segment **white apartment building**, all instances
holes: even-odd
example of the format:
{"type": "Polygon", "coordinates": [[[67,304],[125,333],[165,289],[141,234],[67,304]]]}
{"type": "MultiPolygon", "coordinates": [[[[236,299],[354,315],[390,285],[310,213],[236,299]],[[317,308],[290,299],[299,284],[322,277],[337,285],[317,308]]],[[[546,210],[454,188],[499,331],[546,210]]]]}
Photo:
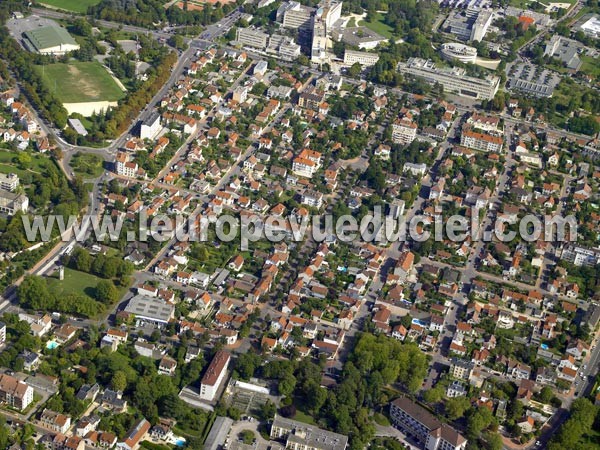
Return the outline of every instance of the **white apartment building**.
{"type": "Polygon", "coordinates": [[[8,174],[0,173],[0,188],[8,191],[13,192],[19,185],[19,178],[17,174],[11,173],[8,174]]]}
{"type": "Polygon", "coordinates": [[[431,60],[426,60],[419,58],[410,58],[407,63],[398,63],[398,69],[401,73],[411,75],[422,78],[432,84],[439,83],[443,86],[445,91],[455,93],[459,95],[479,99],[485,99],[489,100],[493,99],[499,88],[500,84],[500,78],[496,76],[491,76],[483,79],[467,76],[464,68],[454,68],[450,69],[442,68],[437,68],[431,60]]]}
{"type": "Polygon", "coordinates": [[[358,63],[362,66],[370,67],[376,64],[379,59],[379,55],[375,53],[364,52],[351,50],[345,50],[344,59],[344,64],[350,66],[356,63],[358,63]]]}
{"type": "Polygon", "coordinates": [[[393,123],[392,128],[392,138],[393,142],[399,144],[404,145],[408,145],[415,139],[417,131],[417,125],[410,120],[403,118],[405,119],[398,119],[393,123]]]}
{"type": "Polygon", "coordinates": [[[219,350],[214,356],[201,381],[200,392],[200,398],[204,400],[210,401],[214,400],[220,387],[224,380],[227,372],[227,367],[231,358],[230,354],[223,350],[219,350]]]}
{"type": "Polygon", "coordinates": [[[140,127],[140,139],[153,139],[158,134],[162,127],[160,114],[157,112],[153,112],[147,119],[143,121],[140,127]]]}
{"type": "Polygon", "coordinates": [[[323,204],[323,194],[317,191],[311,190],[307,190],[303,193],[301,203],[308,206],[316,208],[320,208],[323,204]]]}
{"type": "Polygon", "coordinates": [[[503,141],[502,137],[466,130],[461,135],[461,145],[465,147],[486,152],[501,152],[503,147],[503,141]]]}
{"type": "Polygon", "coordinates": [[[390,415],[395,426],[408,434],[417,438],[420,442],[423,448],[427,450],[465,450],[467,443],[467,439],[450,426],[441,422],[427,410],[406,397],[402,397],[393,401],[390,405],[390,415]]]}
{"type": "Polygon", "coordinates": [[[498,132],[499,118],[474,113],[468,118],[466,123],[480,130],[487,132],[491,132],[495,133],[498,132]]]}
{"type": "Polygon", "coordinates": [[[33,388],[26,383],[11,376],[4,374],[0,374],[0,403],[4,403],[16,409],[21,410],[25,409],[30,405],[33,400],[34,391],[33,388]]]}
{"type": "Polygon", "coordinates": [[[588,248],[571,244],[566,246],[562,251],[561,258],[562,259],[572,263],[577,266],[592,266],[600,264],[600,248],[588,248]]]}

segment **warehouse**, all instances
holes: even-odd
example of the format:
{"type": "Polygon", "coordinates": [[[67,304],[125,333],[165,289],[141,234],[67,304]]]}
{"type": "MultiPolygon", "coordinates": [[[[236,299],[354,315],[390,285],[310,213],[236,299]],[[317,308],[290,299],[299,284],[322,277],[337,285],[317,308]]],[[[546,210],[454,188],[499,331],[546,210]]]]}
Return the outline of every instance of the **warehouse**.
{"type": "Polygon", "coordinates": [[[46,26],[23,33],[25,46],[31,51],[42,54],[63,55],[71,51],[78,50],[80,47],[64,28],[57,26],[46,26]]]}

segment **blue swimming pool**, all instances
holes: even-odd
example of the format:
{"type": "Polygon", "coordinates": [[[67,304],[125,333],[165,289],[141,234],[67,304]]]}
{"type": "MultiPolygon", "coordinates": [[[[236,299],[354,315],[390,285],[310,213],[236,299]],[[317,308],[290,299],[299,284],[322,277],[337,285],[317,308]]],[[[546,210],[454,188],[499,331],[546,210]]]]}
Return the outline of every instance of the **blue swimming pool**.
{"type": "Polygon", "coordinates": [[[58,347],[60,345],[55,341],[51,340],[46,343],[46,348],[52,350],[58,347]]]}
{"type": "Polygon", "coordinates": [[[186,442],[187,441],[183,438],[180,437],[175,440],[175,444],[177,447],[181,447],[185,446],[186,442]]]}

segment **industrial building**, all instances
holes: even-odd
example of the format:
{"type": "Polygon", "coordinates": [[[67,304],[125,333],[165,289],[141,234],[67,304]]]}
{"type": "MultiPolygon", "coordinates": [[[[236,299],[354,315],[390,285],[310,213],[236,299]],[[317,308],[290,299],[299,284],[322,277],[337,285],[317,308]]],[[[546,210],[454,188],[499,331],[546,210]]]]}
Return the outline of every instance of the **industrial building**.
{"type": "Polygon", "coordinates": [[[32,30],[23,33],[25,47],[26,46],[30,51],[42,54],[60,56],[80,48],[79,44],[71,37],[67,30],[58,26],[46,26],[32,30]]]}
{"type": "Polygon", "coordinates": [[[411,75],[422,78],[432,84],[438,83],[442,85],[445,91],[472,98],[492,100],[500,87],[500,78],[496,76],[490,76],[484,79],[468,76],[463,68],[437,68],[431,60],[426,60],[419,58],[410,58],[407,63],[398,63],[398,69],[401,73],[411,75]]]}

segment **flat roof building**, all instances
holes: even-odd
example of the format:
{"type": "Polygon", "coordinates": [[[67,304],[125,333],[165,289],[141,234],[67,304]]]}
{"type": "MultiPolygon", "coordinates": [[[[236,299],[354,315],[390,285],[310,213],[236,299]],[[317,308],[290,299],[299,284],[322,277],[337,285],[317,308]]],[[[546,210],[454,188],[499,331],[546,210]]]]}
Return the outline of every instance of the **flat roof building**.
{"type": "Polygon", "coordinates": [[[282,417],[276,414],[272,422],[270,437],[272,439],[282,439],[286,440],[286,448],[303,448],[315,450],[345,450],[349,441],[347,436],[321,429],[315,426],[305,424],[305,423],[282,417]]]}
{"type": "Polygon", "coordinates": [[[64,28],[57,26],[50,25],[28,31],[23,34],[25,46],[31,51],[42,54],[63,55],[71,51],[77,50],[81,47],[77,43],[64,28]]]}
{"type": "Polygon", "coordinates": [[[135,316],[138,321],[145,322],[162,326],[167,324],[174,317],[174,306],[158,297],[152,297],[141,295],[135,295],[129,302],[124,311],[135,316]]]}
{"type": "Polygon", "coordinates": [[[29,204],[29,198],[24,194],[20,194],[12,192],[2,189],[0,189],[0,212],[10,215],[14,215],[18,212],[27,212],[29,204]]]}
{"type": "Polygon", "coordinates": [[[18,176],[14,173],[7,173],[9,174],[0,173],[0,188],[4,190],[12,192],[19,186],[20,181],[18,176]]]}
{"type": "Polygon", "coordinates": [[[367,66],[367,67],[375,65],[379,59],[379,55],[375,53],[364,52],[351,50],[346,49],[344,55],[344,64],[350,66],[358,62],[362,66],[367,66]]]}
{"type": "Polygon", "coordinates": [[[432,61],[414,57],[409,59],[406,63],[398,63],[398,70],[404,74],[407,74],[422,78],[432,84],[438,83],[442,85],[445,91],[455,93],[459,95],[473,98],[490,100],[494,98],[500,86],[500,78],[496,76],[490,76],[484,79],[468,76],[464,68],[437,68],[432,61]]]}

